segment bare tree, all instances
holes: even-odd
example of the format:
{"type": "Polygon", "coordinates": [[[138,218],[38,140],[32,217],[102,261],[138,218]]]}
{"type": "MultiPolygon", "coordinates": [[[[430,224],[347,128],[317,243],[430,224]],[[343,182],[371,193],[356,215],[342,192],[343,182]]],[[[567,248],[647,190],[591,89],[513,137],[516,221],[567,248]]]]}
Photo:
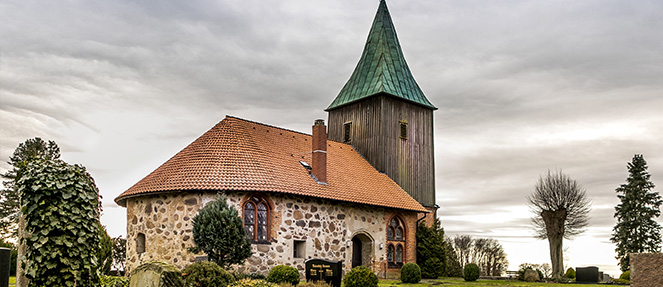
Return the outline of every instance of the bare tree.
{"type": "Polygon", "coordinates": [[[470,254],[473,243],[473,239],[468,235],[457,235],[453,240],[456,251],[457,250],[460,263],[462,269],[470,260],[470,254]]]}
{"type": "Polygon", "coordinates": [[[549,170],[545,177],[539,177],[534,192],[527,197],[528,202],[536,216],[532,219],[534,227],[537,233],[537,237],[541,239],[548,239],[551,257],[552,273],[552,278],[557,278],[562,276],[564,271],[563,267],[563,250],[562,243],[564,238],[569,239],[583,232],[588,225],[589,221],[589,213],[591,209],[591,203],[586,197],[585,190],[575,181],[560,171],[552,172],[549,170]]]}

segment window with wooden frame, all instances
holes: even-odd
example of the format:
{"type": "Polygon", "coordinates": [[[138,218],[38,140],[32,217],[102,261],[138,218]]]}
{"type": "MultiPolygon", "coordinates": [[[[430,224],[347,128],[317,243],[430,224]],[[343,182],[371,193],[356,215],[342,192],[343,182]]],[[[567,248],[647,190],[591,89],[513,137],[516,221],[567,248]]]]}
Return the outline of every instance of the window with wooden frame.
{"type": "Polygon", "coordinates": [[[352,122],[347,122],[343,124],[344,130],[344,142],[350,142],[351,140],[351,126],[352,122]]]}
{"type": "Polygon", "coordinates": [[[388,223],[387,230],[387,239],[388,243],[387,252],[387,259],[389,267],[399,267],[403,265],[405,245],[406,243],[405,239],[406,234],[405,233],[404,224],[401,218],[397,216],[393,216],[388,223]]]}
{"type": "Polygon", "coordinates": [[[406,139],[408,138],[407,133],[407,128],[408,124],[407,121],[400,121],[400,138],[402,139],[406,139]]]}
{"type": "Polygon", "coordinates": [[[243,213],[244,229],[247,236],[253,243],[269,243],[269,216],[270,206],[265,199],[257,196],[252,196],[247,200],[245,201],[242,207],[243,209],[243,213]]]}

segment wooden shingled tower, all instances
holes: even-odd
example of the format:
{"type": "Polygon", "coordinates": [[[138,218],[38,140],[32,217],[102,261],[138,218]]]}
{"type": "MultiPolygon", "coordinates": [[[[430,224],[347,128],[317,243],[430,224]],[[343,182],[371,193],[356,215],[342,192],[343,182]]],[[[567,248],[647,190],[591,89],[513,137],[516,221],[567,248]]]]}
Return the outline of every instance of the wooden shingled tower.
{"type": "Polygon", "coordinates": [[[381,0],[360,60],[350,78],[338,95],[326,110],[328,113],[329,139],[349,143],[379,171],[385,173],[422,205],[432,210],[435,205],[435,174],[433,136],[433,111],[437,109],[427,99],[413,77],[405,60],[385,1],[381,0]]]}

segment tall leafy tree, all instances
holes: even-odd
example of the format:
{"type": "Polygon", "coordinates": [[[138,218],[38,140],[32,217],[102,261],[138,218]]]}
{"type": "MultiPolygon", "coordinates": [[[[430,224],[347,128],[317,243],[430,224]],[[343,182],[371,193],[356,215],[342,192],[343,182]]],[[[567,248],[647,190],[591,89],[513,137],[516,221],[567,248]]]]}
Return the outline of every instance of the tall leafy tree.
{"type": "Polygon", "coordinates": [[[547,175],[539,177],[534,192],[526,198],[535,215],[533,223],[539,239],[548,239],[550,251],[553,278],[562,277],[564,271],[563,260],[563,238],[569,239],[583,232],[589,223],[589,213],[591,209],[591,202],[587,199],[585,191],[576,181],[560,171],[554,172],[548,171],[547,175]]]}
{"type": "Polygon", "coordinates": [[[60,149],[54,141],[45,141],[38,137],[26,140],[18,146],[10,157],[8,163],[13,167],[2,176],[5,180],[3,183],[4,187],[0,193],[0,238],[11,238],[15,240],[19,237],[17,233],[20,207],[20,203],[19,194],[16,187],[16,182],[22,174],[25,167],[29,162],[40,159],[45,160],[51,160],[60,158],[60,149]]]}
{"type": "Polygon", "coordinates": [[[203,252],[207,254],[209,259],[225,269],[233,264],[241,264],[252,254],[250,242],[245,233],[242,222],[237,210],[232,206],[228,206],[225,195],[219,195],[217,199],[206,205],[193,219],[193,238],[196,246],[190,249],[193,252],[203,252]]]}
{"type": "Polygon", "coordinates": [[[616,212],[613,216],[617,219],[617,223],[613,229],[613,235],[610,240],[616,244],[617,259],[619,260],[620,270],[625,271],[630,269],[629,257],[629,253],[654,252],[660,252],[661,248],[661,226],[653,219],[660,216],[660,207],[662,203],[661,195],[657,192],[653,190],[655,186],[650,179],[650,175],[647,170],[647,164],[643,156],[636,154],[627,166],[629,173],[626,183],[621,185],[616,190],[620,202],[615,208],[616,212]]]}

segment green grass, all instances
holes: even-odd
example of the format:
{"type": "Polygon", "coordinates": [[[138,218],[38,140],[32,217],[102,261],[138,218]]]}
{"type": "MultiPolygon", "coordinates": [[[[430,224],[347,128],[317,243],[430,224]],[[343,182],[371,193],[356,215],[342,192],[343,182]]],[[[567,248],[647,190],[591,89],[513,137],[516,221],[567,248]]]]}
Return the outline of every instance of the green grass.
{"type": "Polygon", "coordinates": [[[494,280],[485,280],[481,279],[474,282],[467,282],[460,278],[441,278],[439,279],[431,280],[425,279],[417,284],[404,284],[397,280],[380,280],[379,287],[423,287],[434,286],[447,287],[470,286],[503,286],[526,287],[540,286],[541,287],[596,287],[600,285],[592,284],[575,284],[553,283],[533,283],[518,281],[494,280]]]}

